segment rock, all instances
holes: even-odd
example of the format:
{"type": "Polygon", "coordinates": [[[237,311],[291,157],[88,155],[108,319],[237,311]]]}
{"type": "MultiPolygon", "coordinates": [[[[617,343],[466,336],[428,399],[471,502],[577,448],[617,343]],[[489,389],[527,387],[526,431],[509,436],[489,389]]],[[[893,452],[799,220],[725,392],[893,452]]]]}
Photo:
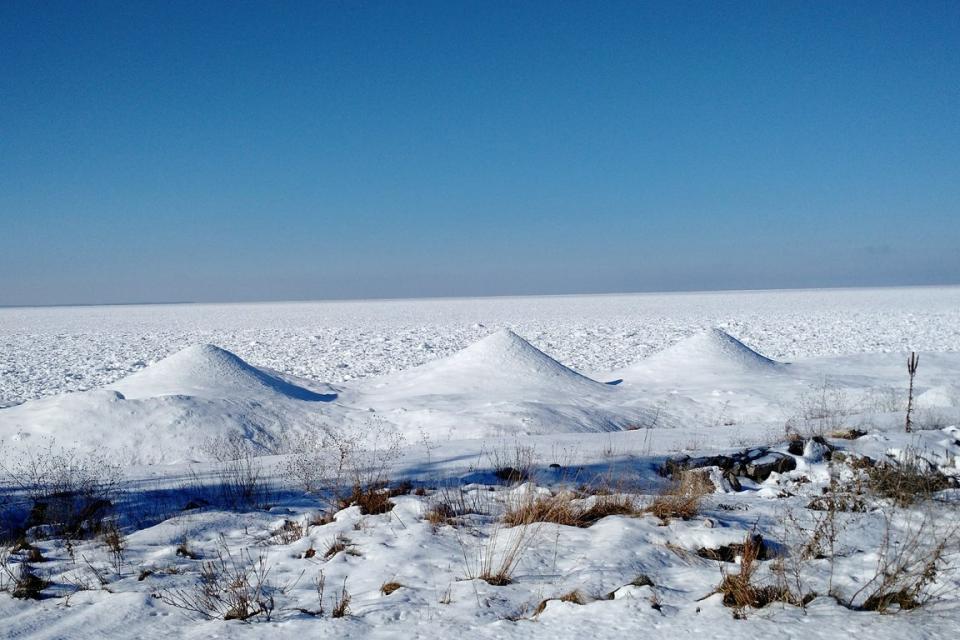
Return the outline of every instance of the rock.
{"type": "Polygon", "coordinates": [[[742,486],[736,474],[731,471],[724,472],[724,479],[729,485],[731,490],[738,492],[742,490],[742,486]]]}
{"type": "MultiPolygon", "coordinates": [[[[733,543],[728,545],[724,545],[715,549],[705,548],[701,548],[696,551],[697,555],[706,559],[725,562],[736,562],[737,558],[743,556],[745,545],[742,543],[733,543]]],[[[768,560],[773,556],[772,551],[766,544],[763,538],[760,534],[754,534],[751,538],[751,545],[756,551],[756,560],[768,560]]]]}
{"type": "Polygon", "coordinates": [[[763,482],[774,472],[782,473],[796,469],[796,461],[791,455],[762,448],[756,448],[729,455],[719,455],[694,458],[687,456],[669,459],[659,468],[662,476],[674,477],[685,471],[710,467],[716,467],[720,470],[723,479],[729,483],[732,490],[739,491],[743,489],[738,477],[746,477],[756,482],[763,482]]]}
{"type": "Polygon", "coordinates": [[[747,464],[744,475],[752,480],[759,483],[765,481],[773,472],[784,473],[796,469],[797,464],[794,458],[786,454],[775,452],[768,452],[765,456],[759,458],[751,461],[747,464]]]}
{"type": "Polygon", "coordinates": [[[826,446],[822,443],[817,441],[817,439],[812,439],[807,442],[803,448],[802,455],[805,460],[810,463],[818,463],[828,458],[831,452],[828,446],[826,446]]]}
{"type": "Polygon", "coordinates": [[[798,437],[790,440],[788,444],[788,453],[797,456],[802,456],[806,445],[805,439],[798,437]]]}

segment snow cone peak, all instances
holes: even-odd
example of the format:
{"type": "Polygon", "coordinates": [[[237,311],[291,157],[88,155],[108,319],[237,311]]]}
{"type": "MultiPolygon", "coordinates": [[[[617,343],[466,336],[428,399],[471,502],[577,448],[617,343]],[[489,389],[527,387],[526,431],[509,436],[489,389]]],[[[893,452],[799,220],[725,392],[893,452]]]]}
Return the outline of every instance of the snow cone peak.
{"type": "Polygon", "coordinates": [[[602,392],[607,390],[605,386],[578,373],[552,358],[509,329],[500,329],[451,356],[422,365],[388,378],[377,381],[377,386],[385,386],[408,393],[420,395],[462,393],[485,393],[492,397],[501,397],[526,394],[531,397],[557,393],[562,388],[569,393],[602,392]]]}
{"type": "Polygon", "coordinates": [[[718,371],[727,371],[731,369],[752,370],[764,370],[777,368],[780,364],[756,351],[722,329],[714,327],[688,337],[649,358],[648,362],[652,364],[697,365],[718,371]]]}
{"type": "Polygon", "coordinates": [[[142,398],[166,395],[179,395],[218,398],[273,392],[305,400],[321,399],[319,395],[285,381],[251,365],[232,352],[212,344],[197,344],[185,348],[114,384],[111,388],[121,392],[128,398],[142,398]]]}

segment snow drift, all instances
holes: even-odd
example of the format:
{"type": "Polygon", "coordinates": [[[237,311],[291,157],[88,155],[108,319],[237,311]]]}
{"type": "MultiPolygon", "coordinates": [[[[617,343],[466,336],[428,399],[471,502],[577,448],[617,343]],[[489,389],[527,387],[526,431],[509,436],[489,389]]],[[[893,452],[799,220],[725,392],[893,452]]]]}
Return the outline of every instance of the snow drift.
{"type": "Polygon", "coordinates": [[[612,375],[627,381],[638,379],[663,379],[680,380],[693,378],[714,377],[766,375],[779,373],[784,370],[785,365],[769,358],[752,349],[736,338],[718,328],[712,328],[684,339],[612,375]]]}
{"type": "Polygon", "coordinates": [[[204,460],[215,456],[210,443],[236,438],[245,440],[262,453],[275,452],[290,430],[312,430],[332,410],[331,401],[337,397],[335,392],[321,394],[298,386],[247,363],[236,355],[212,345],[189,347],[104,389],[61,395],[32,401],[0,411],[0,437],[9,448],[27,447],[43,438],[52,438],[58,443],[88,449],[108,448],[119,455],[123,463],[133,465],[204,460]]]}
{"type": "Polygon", "coordinates": [[[369,406],[389,416],[390,420],[408,430],[421,430],[434,436],[460,438],[482,437],[501,434],[611,431],[655,421],[655,412],[643,406],[626,407],[625,396],[616,389],[591,379],[563,365],[508,329],[503,329],[448,357],[395,374],[363,382],[357,388],[369,406]]]}
{"type": "Polygon", "coordinates": [[[319,394],[290,383],[249,364],[235,354],[211,344],[202,344],[188,347],[160,361],[107,387],[119,391],[126,399],[134,399],[173,395],[193,396],[208,398],[226,398],[277,394],[301,400],[317,401],[334,399],[331,394],[319,394]]]}

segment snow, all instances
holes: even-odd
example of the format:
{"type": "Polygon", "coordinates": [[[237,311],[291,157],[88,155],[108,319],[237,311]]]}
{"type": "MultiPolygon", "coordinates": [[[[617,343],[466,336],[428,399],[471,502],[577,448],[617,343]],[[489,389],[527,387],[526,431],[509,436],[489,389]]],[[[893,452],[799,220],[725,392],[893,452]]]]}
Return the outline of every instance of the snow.
{"type": "MultiPolygon", "coordinates": [[[[828,448],[808,440],[795,469],[732,492],[715,468],[707,471],[717,491],[704,497],[701,513],[689,520],[613,515],[584,528],[542,523],[511,528],[500,525],[499,514],[531,494],[572,492],[589,505],[598,487],[633,496],[642,507],[669,483],[656,472],[668,456],[729,454],[746,448],[786,452],[785,432],[861,428],[868,434],[856,440],[828,439],[844,455],[903,461],[917,455],[950,477],[960,477],[960,288],[443,300],[0,310],[0,396],[9,406],[0,410],[1,459],[5,468],[49,438],[121,462],[128,492],[118,506],[126,547],[120,572],[101,538],[65,542],[29,534],[46,560],[35,565],[52,584],[39,602],[0,597],[3,636],[39,638],[166,637],[310,637],[376,638],[461,636],[473,638],[688,637],[833,638],[854,633],[886,638],[952,638],[960,620],[960,575],[943,572],[946,599],[935,606],[893,616],[849,610],[825,595],[830,585],[849,595],[870,578],[888,525],[905,541],[923,509],[874,504],[864,512],[840,512],[839,558],[832,567],[821,559],[805,560],[808,588],[821,594],[805,608],[776,603],[736,620],[714,591],[721,579],[720,565],[696,552],[741,542],[756,529],[771,543],[795,536],[821,514],[806,508],[838,475],[853,478],[852,468],[827,461],[828,448]],[[338,511],[330,522],[308,524],[329,502],[290,483],[289,462],[301,452],[290,444],[334,428],[382,439],[383,428],[403,436],[403,447],[387,463],[390,480],[411,480],[425,495],[398,495],[390,512],[364,516],[356,505],[338,511]],[[201,566],[224,550],[265,560],[278,605],[270,622],[199,620],[170,605],[163,595],[198,584],[201,566]],[[233,440],[250,443],[271,492],[266,507],[230,509],[217,498],[227,469],[215,444],[233,440]],[[485,553],[501,554],[521,537],[524,544],[511,584],[495,586],[471,577],[485,553]],[[305,614],[318,605],[313,579],[324,571],[327,608],[344,584],[351,596],[350,614],[342,620],[305,614]],[[424,516],[436,503],[459,493],[474,508],[459,527],[431,524],[424,516]],[[915,386],[918,432],[903,433],[907,354],[912,348],[922,352],[915,386]],[[496,481],[492,467],[516,456],[532,460],[531,476],[515,487],[496,481]],[[304,536],[283,542],[274,535],[288,520],[304,525],[304,536]],[[340,535],[350,548],[324,559],[324,551],[340,535]],[[577,589],[585,605],[556,599],[577,589]],[[388,596],[379,590],[386,580],[404,585],[388,596]],[[184,540],[199,559],[177,554],[184,540]],[[630,584],[643,573],[654,586],[630,584]]],[[[957,489],[947,489],[930,509],[948,520],[956,510],[957,489]]],[[[771,579],[773,562],[764,561],[760,576],[771,579]]]]}
{"type": "Polygon", "coordinates": [[[129,399],[134,399],[170,395],[197,396],[211,398],[233,398],[279,394],[295,399],[319,401],[329,398],[297,386],[250,365],[237,356],[217,346],[207,344],[188,347],[141,371],[108,386],[129,399]]]}
{"type": "Polygon", "coordinates": [[[590,375],[620,370],[695,333],[717,326],[771,359],[786,361],[810,357],[917,350],[926,353],[960,350],[960,287],[858,289],[495,298],[231,304],[135,305],[110,307],[0,308],[0,406],[43,396],[104,386],[193,344],[215,344],[248,361],[282,373],[332,383],[397,372],[455,353],[497,329],[507,327],[574,370],[590,375]]]}

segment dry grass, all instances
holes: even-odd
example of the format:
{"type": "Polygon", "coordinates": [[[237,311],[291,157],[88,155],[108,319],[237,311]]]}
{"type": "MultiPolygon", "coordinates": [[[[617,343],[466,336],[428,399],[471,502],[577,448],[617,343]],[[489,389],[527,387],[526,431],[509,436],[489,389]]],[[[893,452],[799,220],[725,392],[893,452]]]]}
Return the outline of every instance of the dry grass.
{"type": "Polygon", "coordinates": [[[797,604],[789,590],[781,586],[755,584],[754,575],[757,568],[757,562],[763,550],[762,538],[749,532],[743,542],[739,570],[737,574],[729,573],[721,566],[722,580],[716,591],[723,595],[723,605],[734,609],[734,617],[743,618],[747,608],[761,608],[776,601],[797,604]]]}
{"type": "Polygon", "coordinates": [[[331,514],[318,511],[312,513],[307,517],[306,524],[307,528],[314,526],[323,526],[333,522],[335,517],[331,514]]]}
{"type": "Polygon", "coordinates": [[[192,586],[160,591],[159,597],[165,603],[205,619],[242,620],[261,618],[269,621],[275,606],[273,593],[277,590],[270,585],[267,579],[270,569],[262,555],[255,558],[246,551],[234,556],[222,540],[216,559],[203,563],[199,581],[192,586]]]}
{"type": "Polygon", "coordinates": [[[404,586],[404,585],[396,581],[391,580],[383,583],[380,588],[381,595],[387,596],[391,594],[404,586]]]}
{"type": "Polygon", "coordinates": [[[907,452],[900,464],[889,463],[879,464],[867,469],[867,486],[873,493],[893,501],[897,506],[908,506],[915,503],[930,499],[934,493],[951,487],[951,482],[945,475],[915,452],[907,452]]]}
{"type": "Polygon", "coordinates": [[[334,606],[331,612],[331,618],[342,618],[348,615],[350,611],[350,607],[351,597],[346,588],[346,579],[345,577],[340,594],[337,595],[335,599],[334,606]]]}
{"type": "Polygon", "coordinates": [[[530,493],[507,509],[503,516],[503,523],[509,526],[519,526],[537,522],[584,528],[592,525],[604,517],[615,515],[633,516],[639,513],[634,498],[628,495],[618,494],[608,494],[595,496],[590,504],[586,506],[589,501],[577,500],[573,494],[565,493],[548,496],[538,496],[530,493]]]}
{"type": "Polygon", "coordinates": [[[653,499],[652,503],[645,510],[666,523],[675,518],[687,520],[697,515],[700,511],[702,499],[714,491],[713,485],[703,472],[691,471],[684,471],[663,491],[653,499]]]}
{"type": "Polygon", "coordinates": [[[558,601],[581,605],[586,604],[589,600],[581,591],[576,589],[558,597],[545,599],[540,602],[533,613],[534,617],[538,616],[543,612],[550,601],[558,601]]]}
{"type": "Polygon", "coordinates": [[[481,579],[493,586],[503,586],[511,584],[513,575],[524,555],[536,541],[542,522],[537,522],[530,525],[508,527],[499,521],[495,523],[487,536],[466,535],[457,529],[457,539],[462,551],[466,579],[481,579]]]}
{"type": "Polygon", "coordinates": [[[283,524],[271,533],[268,543],[275,545],[286,545],[291,544],[303,538],[305,534],[305,528],[301,523],[291,520],[285,520],[283,524]]]}
{"type": "Polygon", "coordinates": [[[176,556],[196,560],[200,558],[200,554],[194,551],[190,546],[189,542],[186,537],[182,537],[177,546],[175,552],[176,556]]]}
{"type": "Polygon", "coordinates": [[[933,510],[921,515],[913,514],[887,515],[883,538],[878,553],[878,559],[874,576],[863,584],[858,591],[847,598],[839,598],[840,602],[849,608],[887,613],[915,609],[937,601],[957,590],[952,580],[957,574],[956,559],[960,551],[960,525],[933,510]]]}
{"type": "Polygon", "coordinates": [[[493,470],[495,477],[505,484],[516,484],[525,481],[530,478],[535,465],[536,453],[534,448],[523,444],[515,440],[512,445],[504,443],[488,452],[487,457],[493,470]]]}
{"type": "Polygon", "coordinates": [[[855,440],[867,434],[866,431],[855,428],[849,428],[851,429],[846,429],[834,431],[829,434],[829,437],[834,439],[851,440],[855,440]]]}
{"type": "Polygon", "coordinates": [[[348,552],[352,544],[348,538],[341,534],[338,534],[329,545],[323,555],[324,559],[328,559],[331,558],[340,552],[348,552]]]}
{"type": "Polygon", "coordinates": [[[424,518],[435,528],[448,524],[452,525],[456,524],[456,518],[457,514],[454,508],[447,503],[443,502],[438,502],[430,507],[424,514],[424,518]]]}
{"type": "Polygon", "coordinates": [[[424,518],[436,528],[443,525],[460,526],[462,517],[472,514],[483,515],[489,515],[494,502],[489,492],[466,491],[463,487],[444,487],[431,496],[430,506],[424,513],[424,518]]]}
{"type": "Polygon", "coordinates": [[[371,486],[364,488],[357,484],[353,486],[351,493],[339,500],[339,508],[342,509],[355,505],[360,507],[361,514],[366,515],[376,515],[386,513],[393,509],[394,503],[390,500],[391,492],[381,487],[371,486]]]}
{"type": "Polygon", "coordinates": [[[50,585],[50,582],[42,578],[28,562],[21,562],[19,565],[19,571],[15,572],[11,567],[4,566],[3,570],[11,580],[11,585],[10,594],[13,598],[22,599],[31,599],[35,600],[40,599],[42,591],[50,585]]]}

